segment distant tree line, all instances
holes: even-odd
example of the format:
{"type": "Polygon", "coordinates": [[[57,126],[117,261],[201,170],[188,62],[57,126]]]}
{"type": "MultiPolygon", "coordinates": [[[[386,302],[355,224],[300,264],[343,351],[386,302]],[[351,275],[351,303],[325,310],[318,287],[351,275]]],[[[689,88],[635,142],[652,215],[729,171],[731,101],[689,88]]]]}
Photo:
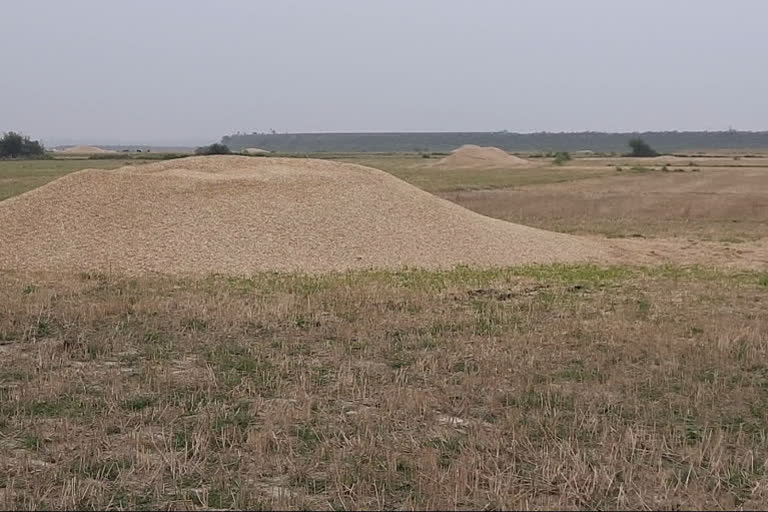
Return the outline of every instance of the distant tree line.
{"type": "Polygon", "coordinates": [[[258,133],[229,135],[222,138],[221,143],[228,146],[232,151],[239,151],[249,147],[257,147],[276,152],[293,153],[338,152],[446,152],[465,144],[475,144],[483,146],[495,146],[508,151],[531,151],[572,152],[582,150],[624,153],[629,139],[641,138],[658,151],[666,153],[690,150],[723,149],[749,149],[768,148],[768,131],[759,132],[731,131],[710,132],[676,132],[608,133],[598,132],[551,133],[473,132],[409,133],[323,133],[272,134],[258,133]]]}
{"type": "Polygon", "coordinates": [[[42,144],[38,141],[32,140],[27,136],[12,131],[3,134],[2,138],[0,138],[0,158],[39,158],[45,156],[45,150],[42,144]]]}

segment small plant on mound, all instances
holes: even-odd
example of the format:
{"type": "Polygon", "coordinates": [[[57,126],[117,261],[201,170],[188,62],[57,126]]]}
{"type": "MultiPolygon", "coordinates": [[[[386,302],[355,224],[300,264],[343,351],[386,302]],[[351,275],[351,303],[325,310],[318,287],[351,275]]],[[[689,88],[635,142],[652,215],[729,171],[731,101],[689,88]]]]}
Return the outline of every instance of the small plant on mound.
{"type": "Polygon", "coordinates": [[[572,158],[568,152],[561,151],[556,153],[554,158],[553,163],[557,165],[562,165],[571,160],[572,158]]]}
{"type": "Polygon", "coordinates": [[[640,138],[634,138],[629,140],[628,144],[632,151],[628,156],[637,157],[654,157],[659,155],[650,145],[640,138]]]}
{"type": "Polygon", "coordinates": [[[231,150],[227,145],[219,143],[215,143],[207,146],[199,147],[195,150],[195,155],[212,155],[231,154],[231,150]]]}

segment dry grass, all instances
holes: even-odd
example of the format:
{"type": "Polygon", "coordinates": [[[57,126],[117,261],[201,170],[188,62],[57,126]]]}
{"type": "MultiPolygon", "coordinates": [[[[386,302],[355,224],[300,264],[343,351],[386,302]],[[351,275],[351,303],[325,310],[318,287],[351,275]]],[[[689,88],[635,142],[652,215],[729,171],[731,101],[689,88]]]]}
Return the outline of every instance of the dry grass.
{"type": "Polygon", "coordinates": [[[768,275],[670,267],[649,269],[546,266],[487,271],[460,269],[449,272],[359,273],[310,277],[261,273],[248,280],[219,277],[190,281],[156,278],[126,279],[105,275],[0,274],[0,508],[316,508],[320,509],[587,508],[762,508],[767,501],[768,321],[765,315],[768,275]]]}
{"type": "Polygon", "coordinates": [[[470,209],[493,217],[552,230],[576,234],[599,234],[611,237],[679,237],[707,241],[744,242],[768,237],[768,197],[764,192],[768,186],[768,168],[721,168],[701,167],[697,173],[684,166],[685,172],[634,172],[629,169],[608,176],[565,183],[518,187],[512,190],[448,192],[441,195],[470,209]]]}
{"type": "MultiPolygon", "coordinates": [[[[371,272],[319,275],[260,273],[246,279],[220,275],[204,278],[128,277],[107,273],[0,273],[0,509],[91,508],[130,509],[273,508],[360,509],[653,508],[760,509],[768,500],[768,273],[695,267],[608,267],[551,265],[490,270],[371,272]]],[[[621,218],[618,230],[663,236],[670,228],[695,239],[697,226],[709,227],[738,248],[750,244],[734,238],[751,222],[760,223],[761,176],[748,169],[720,169],[703,164],[701,173],[642,173],[619,179],[626,187],[624,199],[582,199],[616,180],[573,181],[616,172],[580,159],[561,168],[429,170],[430,158],[366,156],[352,160],[375,165],[431,191],[505,187],[569,180],[570,186],[461,194],[450,199],[500,217],[527,215],[546,227],[594,233],[610,227],[604,219],[621,218]],[[695,208],[708,203],[729,212],[735,228],[720,230],[717,218],[695,208]],[[668,203],[659,189],[661,179],[677,184],[668,203]],[[690,201],[687,216],[673,209],[675,201],[690,201]]],[[[104,166],[106,162],[54,162],[0,162],[0,199],[14,194],[26,179],[45,180],[69,166],[104,166]]]]}
{"type": "Polygon", "coordinates": [[[448,169],[438,168],[433,165],[438,156],[427,159],[411,155],[341,155],[335,158],[343,161],[372,167],[384,170],[405,181],[430,192],[444,193],[467,190],[483,190],[498,189],[545,183],[568,182],[588,178],[611,175],[615,173],[614,168],[606,166],[549,166],[534,162],[528,167],[517,167],[511,170],[502,166],[480,168],[476,167],[448,169]]]}

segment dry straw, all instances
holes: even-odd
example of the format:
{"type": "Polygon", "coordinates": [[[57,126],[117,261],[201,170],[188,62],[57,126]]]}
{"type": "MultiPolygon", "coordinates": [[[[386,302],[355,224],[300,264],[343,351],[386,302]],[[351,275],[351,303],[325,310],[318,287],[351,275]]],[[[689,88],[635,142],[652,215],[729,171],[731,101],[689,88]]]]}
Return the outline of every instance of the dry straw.
{"type": "Polygon", "coordinates": [[[531,164],[526,160],[510,154],[496,147],[483,147],[475,145],[465,145],[453,151],[450,155],[436,162],[435,166],[449,169],[455,168],[500,168],[530,166],[531,164]]]}
{"type": "Polygon", "coordinates": [[[414,187],[382,171],[357,165],[321,160],[289,158],[252,158],[240,156],[207,156],[186,158],[112,170],[84,170],[64,177],[32,191],[0,203],[0,268],[35,270],[112,270],[130,273],[155,272],[179,274],[244,273],[266,270],[318,272],[365,268],[397,268],[406,267],[445,268],[460,264],[487,266],[535,263],[607,260],[607,249],[593,241],[518,225],[482,216],[414,187]]]}

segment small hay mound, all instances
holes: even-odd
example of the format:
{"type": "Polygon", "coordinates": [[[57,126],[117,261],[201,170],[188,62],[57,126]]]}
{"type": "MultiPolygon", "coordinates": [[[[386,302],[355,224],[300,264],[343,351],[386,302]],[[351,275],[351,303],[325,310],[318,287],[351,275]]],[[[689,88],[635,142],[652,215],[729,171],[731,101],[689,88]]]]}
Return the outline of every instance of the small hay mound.
{"type": "Polygon", "coordinates": [[[451,168],[473,168],[477,167],[490,168],[499,168],[529,166],[531,163],[526,160],[510,154],[496,147],[483,147],[475,145],[464,145],[455,150],[448,156],[442,159],[435,164],[436,167],[451,168]]]}
{"type": "Polygon", "coordinates": [[[244,150],[243,149],[243,153],[250,155],[266,155],[270,153],[270,151],[268,150],[263,149],[259,148],[248,148],[244,150]]]}
{"type": "Polygon", "coordinates": [[[181,274],[246,274],[258,271],[286,271],[319,272],[366,268],[447,268],[460,264],[491,266],[536,263],[605,260],[606,253],[600,244],[576,237],[549,232],[485,217],[432,195],[379,170],[358,165],[322,160],[291,158],[256,159],[244,156],[197,156],[111,170],[85,170],[67,175],[39,188],[0,203],[0,268],[30,270],[87,270],[181,274]]]}
{"type": "Polygon", "coordinates": [[[95,146],[83,145],[79,145],[77,146],[73,146],[62,150],[63,153],[82,154],[92,154],[113,153],[113,151],[106,150],[95,146]]]}

